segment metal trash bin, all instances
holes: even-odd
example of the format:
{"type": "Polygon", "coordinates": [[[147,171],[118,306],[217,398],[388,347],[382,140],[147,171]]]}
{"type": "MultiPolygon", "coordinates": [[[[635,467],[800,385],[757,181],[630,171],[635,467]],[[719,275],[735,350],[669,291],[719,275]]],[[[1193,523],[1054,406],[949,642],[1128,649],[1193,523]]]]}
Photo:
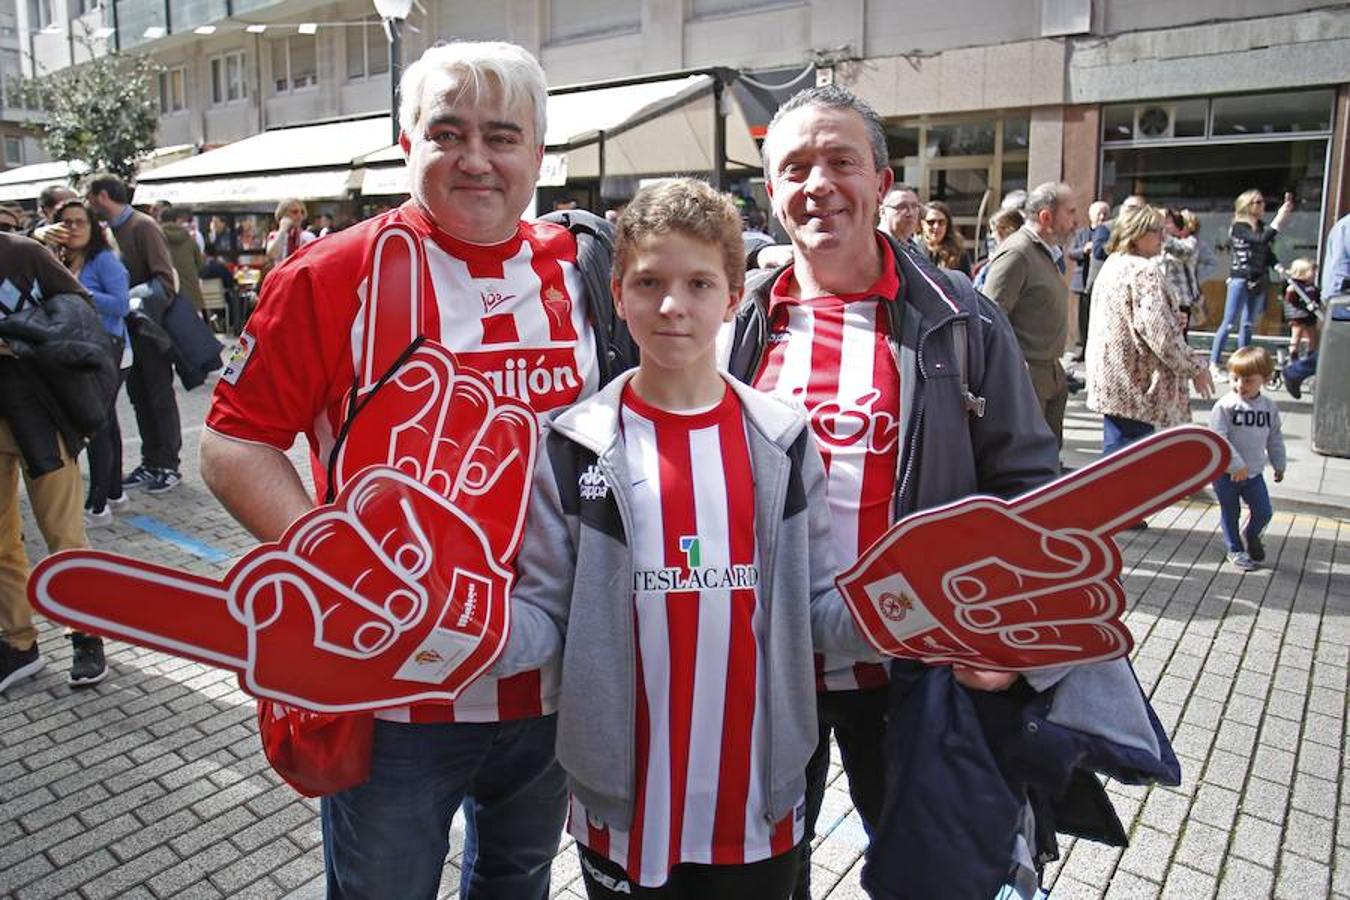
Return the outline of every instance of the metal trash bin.
{"type": "Polygon", "coordinates": [[[1350,295],[1342,294],[1327,302],[1318,352],[1312,430],[1312,445],[1314,452],[1327,456],[1350,457],[1350,295]]]}

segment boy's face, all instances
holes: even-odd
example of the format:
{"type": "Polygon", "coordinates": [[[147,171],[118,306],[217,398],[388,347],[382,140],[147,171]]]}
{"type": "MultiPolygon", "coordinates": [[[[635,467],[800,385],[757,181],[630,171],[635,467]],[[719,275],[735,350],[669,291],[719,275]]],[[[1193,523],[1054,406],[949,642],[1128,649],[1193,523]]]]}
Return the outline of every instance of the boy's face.
{"type": "Polygon", "coordinates": [[[625,320],[640,350],[644,368],[650,364],[667,371],[688,374],[701,367],[715,369],[715,340],[720,326],[733,318],[739,298],[730,288],[720,247],[680,232],[644,237],[633,252],[620,280],[612,284],[617,314],[625,320]]]}
{"type": "Polygon", "coordinates": [[[1246,400],[1251,400],[1256,398],[1265,382],[1265,378],[1259,374],[1238,375],[1234,372],[1230,372],[1230,384],[1234,392],[1246,400]]]}

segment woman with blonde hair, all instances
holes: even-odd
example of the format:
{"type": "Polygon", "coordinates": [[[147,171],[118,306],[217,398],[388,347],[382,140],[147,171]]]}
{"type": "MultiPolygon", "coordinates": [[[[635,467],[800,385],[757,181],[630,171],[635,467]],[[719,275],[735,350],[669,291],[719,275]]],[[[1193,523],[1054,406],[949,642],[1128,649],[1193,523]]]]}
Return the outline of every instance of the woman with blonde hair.
{"type": "Polygon", "coordinates": [[[277,224],[276,229],[269,233],[266,244],[266,252],[269,268],[283,261],[302,247],[316,239],[315,235],[302,227],[306,217],[306,208],[299,199],[287,198],[279,202],[273,215],[277,224]]]}
{"type": "Polygon", "coordinates": [[[1187,346],[1155,257],[1161,252],[1165,220],[1161,210],[1146,206],[1119,215],[1106,246],[1107,256],[1093,286],[1093,306],[1086,351],[1089,408],[1103,414],[1103,454],[1108,454],[1155,431],[1190,421],[1188,382],[1204,397],[1212,395],[1213,383],[1202,359],[1197,358],[1187,346]]]}
{"type": "Polygon", "coordinates": [[[1267,207],[1261,190],[1251,189],[1239,195],[1235,203],[1235,215],[1230,230],[1230,269],[1224,313],[1210,350],[1210,367],[1216,378],[1223,374],[1219,364],[1227,337],[1235,320],[1240,319],[1238,347],[1250,345],[1253,326],[1261,311],[1269,281],[1269,271],[1278,261],[1273,250],[1273,241],[1294,210],[1293,196],[1288,194],[1271,223],[1265,226],[1260,218],[1267,207]]]}
{"type": "Polygon", "coordinates": [[[960,271],[969,277],[971,273],[970,259],[963,246],[961,237],[954,228],[949,207],[941,201],[930,201],[924,205],[920,222],[922,247],[933,262],[940,267],[960,271]]]}

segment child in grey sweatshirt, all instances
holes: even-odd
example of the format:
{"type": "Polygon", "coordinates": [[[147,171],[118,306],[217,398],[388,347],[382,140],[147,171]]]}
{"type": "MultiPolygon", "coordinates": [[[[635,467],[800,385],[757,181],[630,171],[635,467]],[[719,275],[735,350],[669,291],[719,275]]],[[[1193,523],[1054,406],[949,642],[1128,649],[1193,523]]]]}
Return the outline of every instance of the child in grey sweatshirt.
{"type": "Polygon", "coordinates": [[[1275,403],[1261,394],[1261,388],[1273,373],[1273,362],[1265,349],[1249,346],[1238,350],[1227,362],[1233,391],[1217,401],[1210,414],[1209,426],[1228,440],[1233,450],[1229,471],[1213,484],[1221,506],[1221,522],[1230,563],[1242,571],[1256,570],[1266,554],[1260,538],[1272,515],[1272,507],[1262,473],[1268,456],[1277,483],[1282,481],[1286,466],[1286,456],[1279,411],[1275,403]],[[1249,512],[1248,523],[1239,531],[1239,515],[1241,502],[1246,502],[1249,512]]]}

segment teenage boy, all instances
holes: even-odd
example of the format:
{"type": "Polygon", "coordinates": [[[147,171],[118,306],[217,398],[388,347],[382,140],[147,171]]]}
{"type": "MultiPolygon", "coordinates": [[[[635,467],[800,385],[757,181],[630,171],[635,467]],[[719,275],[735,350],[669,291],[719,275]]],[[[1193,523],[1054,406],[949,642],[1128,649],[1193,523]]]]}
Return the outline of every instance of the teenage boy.
{"type": "Polygon", "coordinates": [[[615,304],[641,351],[640,366],[553,421],[540,457],[512,601],[512,637],[500,665],[510,671],[563,657],[557,752],[572,794],[569,832],[576,838],[588,897],[689,898],[730,897],[785,900],[792,894],[804,831],[805,769],[817,743],[812,647],[857,656],[867,647],[836,589],[823,464],[803,412],[727,377],[715,365],[718,329],[735,315],[744,277],[740,217],[730,200],[699,181],[680,178],[641,190],[619,218],[613,288],[615,304]]]}

